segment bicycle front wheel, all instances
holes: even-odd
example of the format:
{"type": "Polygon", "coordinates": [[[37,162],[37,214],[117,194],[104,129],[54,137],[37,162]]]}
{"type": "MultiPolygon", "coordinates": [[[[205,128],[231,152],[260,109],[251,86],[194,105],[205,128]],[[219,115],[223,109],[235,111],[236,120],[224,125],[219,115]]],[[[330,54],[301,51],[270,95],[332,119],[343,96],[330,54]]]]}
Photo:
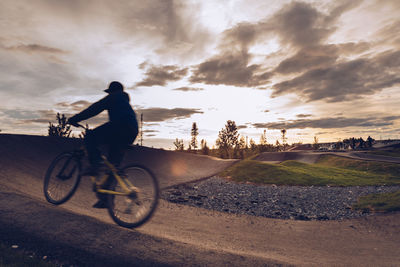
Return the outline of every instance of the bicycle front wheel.
{"type": "MultiPolygon", "coordinates": [[[[139,189],[138,193],[133,192],[128,195],[108,195],[108,210],[111,217],[118,225],[129,228],[137,227],[143,224],[149,220],[153,214],[158,204],[159,192],[158,181],[152,172],[144,166],[138,165],[129,165],[122,170],[121,177],[128,186],[129,187],[133,186],[139,189]]],[[[124,192],[124,191],[120,184],[115,180],[111,190],[118,192],[124,192]]]]}
{"type": "Polygon", "coordinates": [[[58,205],[63,203],[70,199],[75,192],[80,182],[81,164],[79,160],[73,156],[72,152],[64,152],[59,155],[53,160],[48,169],[45,176],[44,183],[44,194],[47,201],[53,204],[58,205]]]}

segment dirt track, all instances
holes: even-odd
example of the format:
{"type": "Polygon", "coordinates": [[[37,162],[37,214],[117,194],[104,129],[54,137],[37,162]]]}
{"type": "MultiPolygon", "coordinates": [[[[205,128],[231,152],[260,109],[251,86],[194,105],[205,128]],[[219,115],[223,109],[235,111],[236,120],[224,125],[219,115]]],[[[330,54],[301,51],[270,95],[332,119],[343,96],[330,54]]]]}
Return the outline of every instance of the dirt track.
{"type": "MultiPolygon", "coordinates": [[[[239,216],[173,204],[162,201],[152,220],[141,228],[134,230],[127,230],[114,225],[105,210],[95,210],[90,207],[95,201],[88,181],[83,181],[76,195],[66,204],[61,207],[54,207],[44,201],[42,190],[42,178],[50,159],[59,150],[63,150],[71,146],[62,142],[54,146],[55,141],[32,141],[31,137],[11,136],[5,141],[4,135],[0,135],[0,222],[3,229],[9,229],[13,232],[35,233],[33,239],[49,237],[49,242],[61,246],[65,244],[72,249],[82,251],[81,260],[84,264],[84,255],[96,255],[104,259],[104,263],[111,262],[123,263],[136,261],[138,265],[149,264],[239,266],[252,266],[286,264],[300,265],[365,266],[396,266],[400,261],[399,247],[400,243],[400,214],[373,216],[357,220],[324,222],[314,221],[289,221],[247,216],[239,216]],[[41,226],[53,222],[53,227],[49,229],[41,226]],[[42,227],[41,234],[36,233],[42,227]]],[[[175,182],[179,183],[191,179],[197,179],[206,174],[197,172],[207,170],[200,162],[205,161],[210,165],[225,167],[231,163],[190,155],[193,159],[186,162],[179,153],[147,150],[147,155],[140,160],[154,161],[162,158],[163,162],[157,162],[161,177],[175,159],[180,159],[178,166],[188,166],[192,173],[186,175],[178,169],[165,174],[163,187],[175,182]]],[[[0,234],[2,239],[10,239],[6,231],[2,230],[0,234]]]]}

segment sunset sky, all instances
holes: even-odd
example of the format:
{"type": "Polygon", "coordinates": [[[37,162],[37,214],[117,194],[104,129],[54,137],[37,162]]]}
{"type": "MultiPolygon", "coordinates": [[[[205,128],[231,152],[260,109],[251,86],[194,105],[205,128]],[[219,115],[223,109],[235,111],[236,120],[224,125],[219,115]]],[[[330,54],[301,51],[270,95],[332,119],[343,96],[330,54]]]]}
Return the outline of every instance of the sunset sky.
{"type": "MultiPolygon", "coordinates": [[[[103,91],[111,81],[116,80],[124,84],[137,114],[144,114],[144,145],[172,149],[175,138],[184,139],[187,146],[193,121],[197,123],[199,130],[198,140],[205,139],[210,147],[214,145],[220,131],[228,120],[234,120],[239,128],[239,133],[258,142],[265,128],[269,144],[280,138],[280,129],[286,129],[289,143],[297,142],[312,143],[315,135],[321,142],[336,141],[349,137],[400,138],[400,0],[331,1],[233,0],[144,1],[139,0],[1,0],[0,5],[0,128],[4,133],[47,135],[48,121],[55,122],[55,114],[59,112],[71,116],[106,95],[103,91]]],[[[92,128],[108,119],[105,113],[87,122],[92,128]]]]}

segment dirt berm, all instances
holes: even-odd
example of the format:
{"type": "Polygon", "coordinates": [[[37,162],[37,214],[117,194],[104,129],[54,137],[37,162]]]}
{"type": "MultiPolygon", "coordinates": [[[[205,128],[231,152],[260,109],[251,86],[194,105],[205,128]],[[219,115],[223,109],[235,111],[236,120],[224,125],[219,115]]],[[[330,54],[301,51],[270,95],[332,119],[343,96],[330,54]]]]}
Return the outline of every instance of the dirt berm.
{"type": "MultiPolygon", "coordinates": [[[[289,221],[241,215],[235,215],[175,204],[162,201],[151,220],[142,227],[132,230],[119,227],[110,219],[106,210],[98,210],[91,207],[95,200],[90,183],[87,179],[83,179],[76,193],[69,202],[60,206],[53,206],[45,201],[42,192],[43,176],[50,162],[57,153],[79,145],[77,141],[55,139],[44,137],[16,135],[0,135],[0,239],[5,242],[15,242],[21,247],[35,248],[48,257],[63,260],[81,266],[119,266],[123,265],[142,266],[150,265],[195,266],[284,266],[289,265],[306,266],[396,266],[400,261],[399,247],[400,243],[400,214],[373,216],[355,220],[321,222],[321,221],[289,221]]],[[[232,162],[197,155],[136,147],[126,156],[126,162],[139,161],[153,169],[160,181],[162,187],[207,177],[229,166],[232,162]]]]}

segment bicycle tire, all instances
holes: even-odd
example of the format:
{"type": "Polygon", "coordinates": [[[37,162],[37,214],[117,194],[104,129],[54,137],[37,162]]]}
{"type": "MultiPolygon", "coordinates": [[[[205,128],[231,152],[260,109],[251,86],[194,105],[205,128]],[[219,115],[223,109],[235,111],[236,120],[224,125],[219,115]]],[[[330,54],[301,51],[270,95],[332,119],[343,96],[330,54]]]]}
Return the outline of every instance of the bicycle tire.
{"type": "Polygon", "coordinates": [[[45,175],[43,188],[45,197],[47,201],[53,204],[58,205],[64,203],[70,199],[75,192],[80,182],[81,176],[81,164],[80,160],[75,157],[72,152],[63,152],[56,157],[51,163],[48,168],[45,175]],[[59,171],[59,174],[55,173],[59,171]]]}
{"type": "MultiPolygon", "coordinates": [[[[154,213],[158,204],[159,194],[159,188],[157,178],[149,169],[141,165],[134,164],[126,166],[122,169],[123,175],[122,174],[123,179],[128,179],[135,187],[139,188],[141,192],[136,197],[116,195],[108,195],[108,210],[111,217],[118,225],[128,228],[134,228],[140,226],[149,220],[154,213]]],[[[122,192],[122,189],[115,179],[114,180],[111,189],[118,192],[122,192]]]]}

